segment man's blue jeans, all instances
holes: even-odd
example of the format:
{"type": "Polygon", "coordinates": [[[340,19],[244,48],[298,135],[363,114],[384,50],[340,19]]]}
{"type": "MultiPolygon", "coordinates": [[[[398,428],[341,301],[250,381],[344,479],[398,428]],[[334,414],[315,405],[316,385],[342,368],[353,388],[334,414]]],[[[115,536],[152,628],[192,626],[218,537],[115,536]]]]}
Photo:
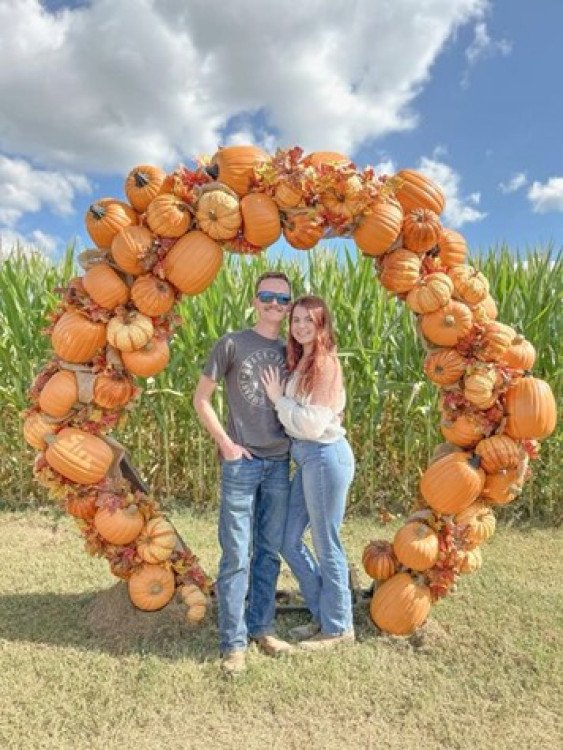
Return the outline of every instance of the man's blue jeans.
{"type": "Polygon", "coordinates": [[[346,496],[354,474],[354,457],[348,441],[342,438],[335,443],[327,444],[303,440],[292,440],[291,454],[297,465],[296,472],[292,480],[287,522],[282,550],[282,554],[298,581],[301,592],[314,620],[320,624],[322,633],[340,635],[352,628],[352,606],[346,555],[339,534],[345,511],[346,496]],[[303,534],[310,524],[311,532],[316,559],[303,541],[303,534]]]}
{"type": "Polygon", "coordinates": [[[217,583],[219,614],[220,649],[222,653],[246,648],[248,636],[257,637],[273,632],[276,587],[281,563],[280,554],[287,514],[289,494],[289,460],[264,459],[253,457],[252,461],[244,458],[233,461],[221,460],[221,503],[219,517],[219,540],[222,552],[217,583]]]}

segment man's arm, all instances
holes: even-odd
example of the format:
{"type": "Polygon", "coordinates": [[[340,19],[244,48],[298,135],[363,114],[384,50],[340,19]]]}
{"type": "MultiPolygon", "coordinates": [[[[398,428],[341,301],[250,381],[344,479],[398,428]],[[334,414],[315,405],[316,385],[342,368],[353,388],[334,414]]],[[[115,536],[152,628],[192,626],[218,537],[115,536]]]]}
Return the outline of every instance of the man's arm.
{"type": "Polygon", "coordinates": [[[217,382],[205,375],[201,375],[194,394],[193,403],[195,409],[202,424],[217,444],[221,455],[227,460],[235,460],[243,456],[251,460],[252,456],[247,449],[233,441],[226,433],[211,403],[211,399],[217,385],[217,382]]]}

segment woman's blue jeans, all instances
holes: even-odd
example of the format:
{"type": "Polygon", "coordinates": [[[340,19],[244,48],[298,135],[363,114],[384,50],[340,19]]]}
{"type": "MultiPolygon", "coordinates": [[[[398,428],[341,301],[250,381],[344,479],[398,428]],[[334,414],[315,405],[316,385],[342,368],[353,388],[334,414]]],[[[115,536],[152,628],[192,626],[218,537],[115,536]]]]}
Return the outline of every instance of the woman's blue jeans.
{"type": "Polygon", "coordinates": [[[342,438],[334,443],[326,444],[303,440],[292,440],[291,455],[297,466],[291,485],[288,516],[282,549],[282,554],[298,581],[301,593],[315,621],[320,623],[322,633],[338,635],[352,628],[352,606],[346,555],[339,534],[345,512],[346,496],[354,474],[354,457],[348,441],[342,438]],[[303,533],[310,526],[316,560],[303,540],[303,533]]]}
{"type": "Polygon", "coordinates": [[[221,653],[247,648],[248,635],[257,637],[273,632],[276,587],[281,563],[280,554],[287,514],[289,493],[289,459],[278,460],[254,458],[250,459],[243,458],[233,461],[221,460],[221,503],[219,515],[219,540],[222,552],[216,588],[218,597],[220,646],[221,653]]]}

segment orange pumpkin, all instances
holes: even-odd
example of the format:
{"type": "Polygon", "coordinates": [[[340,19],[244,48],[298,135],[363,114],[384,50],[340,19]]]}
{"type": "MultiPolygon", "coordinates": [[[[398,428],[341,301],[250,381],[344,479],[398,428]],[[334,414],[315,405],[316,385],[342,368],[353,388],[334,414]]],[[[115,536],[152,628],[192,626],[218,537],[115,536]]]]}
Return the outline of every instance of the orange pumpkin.
{"type": "Polygon", "coordinates": [[[127,204],[112,198],[103,198],[90,205],[85,217],[86,228],[91,238],[98,247],[109,248],[115,235],[124,227],[137,224],[138,217],[135,211],[127,204]]]}
{"type": "Polygon", "coordinates": [[[408,294],[406,300],[407,305],[416,313],[423,314],[434,312],[445,306],[451,299],[453,288],[453,283],[449,277],[443,273],[433,273],[421,278],[408,294]]]}
{"type": "Polygon", "coordinates": [[[362,561],[364,569],[368,576],[376,580],[382,581],[386,580],[396,573],[396,562],[390,542],[383,540],[372,540],[364,549],[362,557],[362,561]]]}
{"type": "Polygon", "coordinates": [[[128,311],[127,313],[113,317],[108,323],[107,328],[107,339],[109,343],[117,349],[123,352],[129,352],[141,349],[149,342],[154,333],[153,323],[149,317],[136,311],[128,311]]]}
{"type": "Polygon", "coordinates": [[[146,221],[151,231],[160,236],[172,238],[178,238],[185,234],[191,226],[192,218],[189,205],[179,197],[171,193],[163,193],[155,197],[148,206],[146,210],[146,221]]]}
{"type": "Polygon", "coordinates": [[[165,339],[153,338],[143,348],[136,351],[128,352],[122,352],[122,358],[123,364],[128,371],[135,375],[142,377],[152,377],[165,369],[169,362],[170,354],[168,344],[165,339]]]}
{"type": "Polygon", "coordinates": [[[557,413],[555,399],[549,384],[540,379],[529,376],[520,378],[512,382],[507,391],[505,401],[505,411],[507,419],[505,433],[516,440],[527,439],[534,439],[541,440],[547,438],[555,429],[557,418],[557,413]]]}
{"type": "Polygon", "coordinates": [[[107,541],[113,544],[120,545],[126,545],[137,539],[144,525],[144,519],[137,506],[133,504],[123,508],[119,508],[112,510],[104,507],[98,510],[94,518],[94,525],[99,534],[107,541]]]}
{"type": "Polygon", "coordinates": [[[503,469],[496,473],[487,475],[484,487],[482,492],[483,498],[489,503],[499,505],[504,505],[513,501],[521,492],[526,476],[528,461],[528,457],[524,454],[517,468],[513,469],[503,469]]]}
{"type": "Polygon", "coordinates": [[[163,517],[157,516],[147,521],[137,541],[137,552],[142,559],[146,562],[155,564],[169,559],[177,543],[177,535],[173,526],[163,517]]]}
{"type": "Polygon", "coordinates": [[[99,322],[94,322],[80,312],[69,310],[62,315],[55,325],[51,338],[54,351],[61,359],[73,363],[85,363],[91,360],[106,343],[106,324],[99,322]]]}
{"type": "Polygon", "coordinates": [[[394,201],[376,201],[362,218],[357,229],[353,233],[353,238],[359,248],[365,255],[376,256],[384,254],[398,238],[402,225],[403,213],[400,205],[394,201]]]}
{"type": "Polygon", "coordinates": [[[309,213],[297,213],[289,216],[284,223],[283,234],[288,243],[297,249],[306,250],[313,248],[323,237],[325,232],[325,227],[322,220],[309,213]]]}
{"type": "Polygon", "coordinates": [[[97,511],[96,500],[96,493],[91,493],[83,496],[79,495],[73,495],[65,500],[65,510],[74,517],[88,521],[92,521],[97,511]]]}
{"type": "Polygon", "coordinates": [[[441,226],[437,215],[434,211],[423,208],[417,208],[407,212],[404,219],[403,226],[403,241],[406,248],[419,254],[424,254],[435,246],[440,235],[441,226]]]}
{"type": "Polygon", "coordinates": [[[175,294],[173,288],[168,282],[157,277],[151,274],[144,274],[136,279],[131,288],[131,297],[138,310],[145,315],[152,317],[156,317],[165,314],[173,307],[175,300],[175,294]]]}
{"type": "Polygon", "coordinates": [[[446,305],[435,312],[424,314],[421,319],[421,329],[424,336],[431,342],[440,346],[453,347],[464,337],[469,333],[473,325],[473,316],[468,306],[461,302],[452,300],[446,305]]]}
{"type": "Polygon", "coordinates": [[[128,403],[133,393],[133,386],[128,378],[118,374],[114,375],[107,375],[102,373],[97,376],[94,382],[93,397],[94,402],[99,406],[105,409],[116,409],[121,407],[128,403]]]}
{"type": "Polygon", "coordinates": [[[45,419],[45,418],[40,412],[34,412],[25,419],[23,426],[23,430],[24,438],[28,444],[40,451],[46,450],[47,445],[45,436],[54,434],[55,430],[55,425],[45,419]]]}
{"type": "Polygon", "coordinates": [[[488,474],[496,473],[502,469],[515,468],[517,467],[521,458],[522,449],[519,444],[506,435],[494,435],[480,441],[475,449],[475,453],[481,457],[481,465],[484,471],[488,474]]]}
{"type": "Polygon", "coordinates": [[[405,293],[410,291],[415,285],[420,277],[421,259],[417,254],[403,248],[400,248],[385,255],[381,262],[381,268],[379,278],[382,285],[391,292],[400,293],[405,293]]]}
{"type": "Polygon", "coordinates": [[[139,212],[143,213],[146,209],[151,201],[158,195],[162,188],[166,177],[166,173],[158,167],[150,165],[138,165],[131,170],[126,179],[124,189],[127,197],[132,206],[139,212]]]}
{"type": "Polygon", "coordinates": [[[129,298],[129,288],[116,272],[106,263],[97,263],[89,268],[82,280],[84,288],[90,297],[101,307],[112,310],[119,305],[125,304],[129,298]]]}
{"type": "Polygon", "coordinates": [[[62,418],[67,416],[74,405],[78,400],[78,388],[75,374],[67,370],[62,370],[52,375],[43,388],[39,397],[39,405],[42,411],[49,416],[56,418],[62,418]]]}
{"type": "Polygon", "coordinates": [[[335,166],[342,165],[350,163],[350,159],[346,156],[338,152],[326,151],[316,151],[318,152],[313,152],[307,155],[303,158],[303,165],[310,165],[318,169],[324,165],[335,166]]]}
{"type": "Polygon", "coordinates": [[[536,351],[533,345],[521,335],[516,335],[511,344],[503,353],[500,359],[501,362],[512,369],[524,371],[530,371],[534,365],[536,357],[536,351]]]}
{"type": "Polygon", "coordinates": [[[218,180],[232,189],[240,196],[244,196],[250,191],[252,182],[254,178],[254,168],[270,158],[266,152],[254,145],[241,145],[220,148],[212,158],[212,163],[218,166],[218,180]]]}
{"type": "Polygon", "coordinates": [[[454,349],[448,348],[433,350],[426,356],[423,367],[426,374],[430,380],[439,385],[451,385],[459,381],[467,367],[467,360],[454,349]]]}
{"type": "Polygon", "coordinates": [[[281,210],[285,210],[295,208],[302,204],[303,195],[303,191],[300,185],[291,182],[287,180],[282,180],[276,185],[273,197],[274,201],[281,210]]]}
{"type": "Polygon", "coordinates": [[[164,263],[165,274],[168,281],[184,294],[195,295],[205,290],[214,280],[222,264],[223,256],[220,246],[203,232],[196,230],[190,232],[176,242],[166,256],[164,263]]]}
{"type": "Polygon", "coordinates": [[[53,469],[68,479],[79,484],[96,484],[104,478],[113,461],[113,452],[106,442],[100,438],[75,428],[63,428],[56,436],[54,441],[50,443],[45,453],[46,460],[53,469]]]}
{"type": "Polygon", "coordinates": [[[433,566],[437,562],[439,551],[439,543],[437,534],[426,524],[418,521],[412,521],[400,528],[395,535],[393,542],[393,549],[398,560],[408,568],[418,571],[423,571],[433,566]]]}
{"type": "Polygon", "coordinates": [[[399,187],[395,190],[395,195],[402,207],[405,213],[414,209],[421,208],[430,210],[439,215],[442,211],[445,204],[445,199],[441,190],[437,184],[420,172],[414,170],[406,169],[398,172],[395,176],[400,183],[399,187]]]}
{"type": "Polygon", "coordinates": [[[440,427],[442,434],[447,441],[463,448],[472,448],[483,438],[484,432],[477,422],[469,415],[462,414],[452,422],[446,420],[442,420],[440,427]]]}
{"type": "Polygon", "coordinates": [[[420,489],[423,496],[430,507],[437,512],[446,514],[459,513],[473,503],[481,493],[485,482],[485,472],[479,467],[480,459],[469,452],[456,452],[448,455],[431,464],[423,474],[420,483],[420,489]]]}
{"type": "Polygon", "coordinates": [[[145,227],[134,226],[126,228],[119,232],[112,241],[111,248],[111,253],[114,260],[121,270],[128,274],[136,276],[146,272],[145,261],[149,260],[153,250],[155,239],[154,235],[145,227]]]}
{"type": "Polygon", "coordinates": [[[438,255],[441,265],[447,268],[461,265],[465,263],[468,250],[466,242],[463,236],[455,230],[442,228],[438,241],[438,255]]]}
{"type": "Polygon", "coordinates": [[[260,247],[267,247],[277,240],[281,233],[281,224],[278,206],[268,195],[261,193],[251,193],[241,198],[241,209],[243,220],[243,233],[246,240],[253,245],[260,247]]]}
{"type": "Polygon", "coordinates": [[[128,580],[128,591],[132,604],[143,611],[155,611],[164,607],[173,598],[175,587],[174,573],[160,565],[155,565],[144,563],[133,572],[128,580]]]}
{"type": "Polygon", "coordinates": [[[426,621],[431,605],[431,596],[429,586],[416,582],[406,571],[393,576],[379,586],[373,595],[370,605],[370,616],[372,620],[381,630],[396,635],[408,635],[412,633],[426,621]]]}
{"type": "Polygon", "coordinates": [[[489,292],[489,282],[483,274],[472,267],[467,265],[460,265],[452,267],[448,270],[448,274],[453,281],[454,289],[454,295],[468,305],[475,305],[483,301],[487,296],[489,292]]]}

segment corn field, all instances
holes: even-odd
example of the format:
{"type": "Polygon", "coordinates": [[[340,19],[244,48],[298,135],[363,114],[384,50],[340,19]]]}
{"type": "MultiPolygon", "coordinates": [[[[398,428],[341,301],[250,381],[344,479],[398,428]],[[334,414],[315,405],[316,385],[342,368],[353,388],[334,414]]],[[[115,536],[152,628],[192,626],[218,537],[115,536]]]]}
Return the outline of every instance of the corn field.
{"type": "MultiPolygon", "coordinates": [[[[145,382],[143,393],[126,426],[114,436],[127,447],[133,461],[161,502],[201,509],[216,506],[218,493],[218,466],[214,444],[199,425],[192,404],[193,391],[211,345],[223,333],[253,324],[251,303],[256,276],[271,267],[285,271],[292,281],[295,295],[310,291],[327,299],[333,313],[348,395],[345,423],[358,465],[349,503],[350,512],[404,513],[416,498],[418,479],[441,436],[438,427],[437,389],[422,374],[423,351],[416,336],[413,317],[404,304],[388,295],[375,279],[372,262],[348,246],[337,253],[321,247],[303,255],[301,263],[230,255],[213,285],[201,296],[184,298],[177,309],[182,321],[171,343],[171,363],[162,374],[145,382]]],[[[46,316],[59,300],[55,290],[76,274],[73,247],[69,247],[63,260],[55,266],[38,253],[16,250],[0,266],[0,441],[0,506],[19,509],[46,501],[46,492],[32,481],[31,467],[35,452],[22,441],[20,412],[27,406],[26,392],[35,374],[50,356],[48,337],[41,333],[47,322],[46,316]]],[[[560,405],[562,372],[559,345],[562,329],[561,305],[563,276],[563,256],[551,248],[535,249],[521,259],[502,246],[470,261],[486,274],[499,309],[499,319],[525,335],[539,351],[533,374],[549,381],[560,405]]],[[[562,515],[559,463],[562,441],[560,431],[542,444],[541,455],[521,497],[499,513],[507,519],[557,522],[562,515]]],[[[224,404],[220,388],[215,407],[224,416],[224,404]]]]}

